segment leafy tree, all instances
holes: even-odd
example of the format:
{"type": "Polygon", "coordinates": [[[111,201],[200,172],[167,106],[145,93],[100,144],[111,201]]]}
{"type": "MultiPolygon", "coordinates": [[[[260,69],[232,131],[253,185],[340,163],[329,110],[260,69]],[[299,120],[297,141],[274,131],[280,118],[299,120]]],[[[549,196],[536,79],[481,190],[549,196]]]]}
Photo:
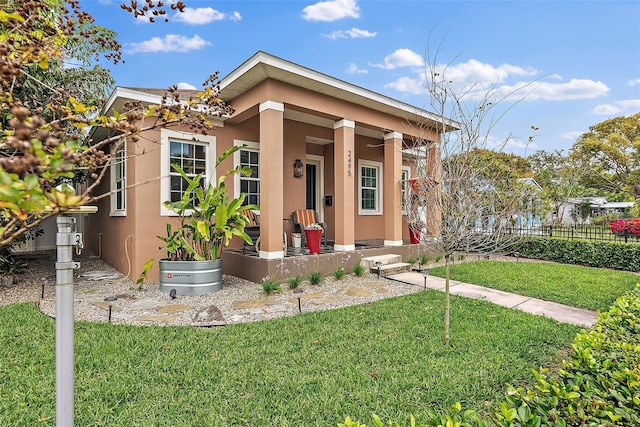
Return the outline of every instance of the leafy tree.
{"type": "MultiPolygon", "coordinates": [[[[113,37],[114,33],[93,24],[93,18],[81,9],[78,0],[9,0],[0,11],[0,102],[2,106],[0,141],[0,246],[9,244],[47,218],[90,202],[92,197],[90,192],[96,187],[108,169],[110,146],[122,144],[125,139],[135,140],[140,132],[161,127],[186,126],[199,133],[209,133],[215,128],[210,118],[232,113],[232,109],[218,97],[218,74],[214,74],[205,81],[202,91],[187,99],[182,99],[176,87],[169,88],[159,105],[146,106],[138,102],[127,103],[124,111],[115,112],[111,115],[101,115],[96,108],[111,81],[107,72],[84,61],[74,70],[65,69],[67,62],[80,58],[103,57],[115,64],[121,61],[120,45],[113,37]],[[78,173],[91,175],[95,181],[79,195],[58,187],[59,183],[73,179],[78,173]],[[94,126],[110,129],[112,136],[95,145],[88,138],[88,130],[94,126]],[[144,117],[158,117],[153,123],[143,124],[144,117]]],[[[123,4],[122,8],[136,17],[166,17],[166,9],[161,1],[148,1],[139,3],[123,4]]],[[[169,4],[170,9],[183,10],[184,3],[169,4]]]]}
{"type": "Polygon", "coordinates": [[[554,225],[559,225],[564,217],[564,211],[567,207],[566,203],[569,198],[582,196],[587,194],[588,190],[584,188],[581,182],[582,177],[585,171],[580,168],[567,156],[563,155],[562,150],[556,150],[549,152],[542,150],[538,150],[527,158],[531,167],[533,175],[537,182],[542,186],[543,190],[541,196],[544,206],[543,211],[550,211],[554,214],[553,219],[554,225]]]}
{"type": "Polygon", "coordinates": [[[582,177],[582,182],[585,187],[596,189],[602,192],[617,193],[626,196],[627,200],[638,200],[640,196],[640,113],[626,117],[622,116],[607,120],[590,127],[589,131],[580,136],[571,149],[570,156],[577,166],[585,171],[582,177]]]}

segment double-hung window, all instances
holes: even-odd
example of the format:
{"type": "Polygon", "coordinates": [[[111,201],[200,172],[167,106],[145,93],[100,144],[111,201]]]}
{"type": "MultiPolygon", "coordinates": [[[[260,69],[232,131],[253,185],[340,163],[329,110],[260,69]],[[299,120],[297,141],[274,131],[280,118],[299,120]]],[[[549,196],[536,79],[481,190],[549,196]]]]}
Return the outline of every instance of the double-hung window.
{"type": "Polygon", "coordinates": [[[358,196],[359,200],[359,215],[382,215],[382,163],[373,161],[363,160],[359,160],[359,192],[358,196]]]}
{"type": "Polygon", "coordinates": [[[249,167],[251,171],[251,176],[238,175],[239,192],[246,194],[244,204],[252,204],[260,206],[260,179],[261,177],[259,144],[245,141],[235,141],[235,145],[242,147],[236,154],[236,164],[245,167],[249,167]]]}
{"type": "Polygon", "coordinates": [[[164,201],[175,202],[181,200],[188,186],[187,181],[174,169],[173,165],[180,167],[188,177],[194,177],[199,174],[203,174],[200,185],[204,187],[215,181],[216,136],[197,135],[192,133],[175,131],[167,129],[161,129],[161,167],[160,198],[161,204],[160,208],[162,216],[172,216],[176,214],[163,205],[164,201]]]}
{"type": "Polygon", "coordinates": [[[207,167],[207,146],[204,144],[190,141],[170,140],[170,158],[169,160],[171,168],[169,172],[170,178],[170,199],[172,203],[181,200],[188,185],[187,182],[173,166],[175,165],[181,168],[188,177],[192,178],[202,173],[201,186],[205,185],[207,167]]]}
{"type": "Polygon", "coordinates": [[[112,153],[112,158],[110,168],[110,181],[111,197],[110,216],[126,216],[126,151],[123,143],[117,150],[112,153]]]}

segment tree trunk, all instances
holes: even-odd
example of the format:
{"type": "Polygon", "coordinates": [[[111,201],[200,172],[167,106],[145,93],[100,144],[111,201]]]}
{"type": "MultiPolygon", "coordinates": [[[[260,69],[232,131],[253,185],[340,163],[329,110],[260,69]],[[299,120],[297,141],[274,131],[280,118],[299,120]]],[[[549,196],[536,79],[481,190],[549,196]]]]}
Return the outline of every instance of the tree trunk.
{"type": "Polygon", "coordinates": [[[444,326],[444,345],[449,345],[450,316],[450,291],[449,293],[450,285],[450,275],[449,256],[445,256],[445,303],[444,326]]]}

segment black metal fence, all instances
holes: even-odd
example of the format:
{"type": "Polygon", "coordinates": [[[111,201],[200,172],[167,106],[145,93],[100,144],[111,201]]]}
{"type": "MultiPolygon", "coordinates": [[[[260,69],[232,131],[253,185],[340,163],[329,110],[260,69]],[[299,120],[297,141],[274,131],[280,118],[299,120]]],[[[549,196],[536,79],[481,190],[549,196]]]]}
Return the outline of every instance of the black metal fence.
{"type": "Polygon", "coordinates": [[[600,241],[606,241],[628,243],[640,243],[640,238],[627,230],[623,232],[615,234],[612,232],[608,225],[601,226],[591,225],[556,226],[548,225],[542,225],[535,227],[524,227],[520,228],[516,227],[510,229],[508,233],[516,235],[536,237],[546,237],[600,241]]]}

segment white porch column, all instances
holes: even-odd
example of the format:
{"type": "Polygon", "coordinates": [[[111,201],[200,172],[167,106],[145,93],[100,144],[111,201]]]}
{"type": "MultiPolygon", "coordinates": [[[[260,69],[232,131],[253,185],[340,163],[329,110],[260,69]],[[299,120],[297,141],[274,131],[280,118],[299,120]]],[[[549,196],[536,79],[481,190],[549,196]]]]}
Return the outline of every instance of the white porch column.
{"type": "Polygon", "coordinates": [[[355,180],[356,176],[355,165],[355,121],[341,120],[334,123],[334,147],[335,167],[334,171],[335,201],[335,242],[334,251],[355,251],[355,180]]]}
{"type": "Polygon", "coordinates": [[[403,244],[402,237],[402,198],[401,187],[402,165],[402,153],[403,133],[391,132],[384,136],[384,175],[383,190],[384,198],[383,202],[384,220],[384,246],[400,246],[403,244]]]}
{"type": "Polygon", "coordinates": [[[259,105],[260,119],[260,235],[260,249],[259,254],[260,258],[273,259],[284,257],[283,240],[283,124],[284,104],[272,101],[267,101],[259,105]]]}

